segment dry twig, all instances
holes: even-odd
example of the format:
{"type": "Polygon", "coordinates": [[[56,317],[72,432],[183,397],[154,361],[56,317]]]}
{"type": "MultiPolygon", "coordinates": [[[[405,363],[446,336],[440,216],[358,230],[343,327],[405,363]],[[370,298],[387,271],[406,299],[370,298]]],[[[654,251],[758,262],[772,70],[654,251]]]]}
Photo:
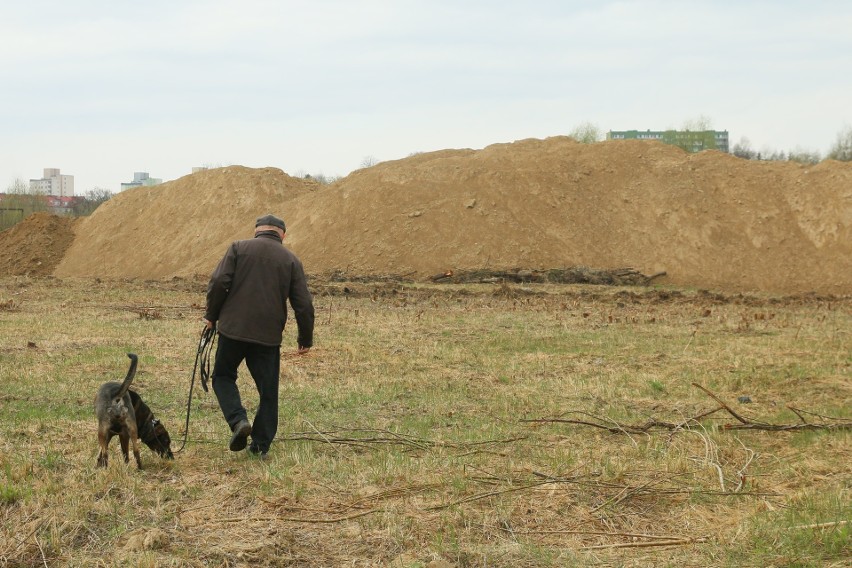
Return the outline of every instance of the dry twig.
{"type": "Polygon", "coordinates": [[[800,525],[787,528],[790,530],[813,529],[832,528],[838,526],[848,525],[851,521],[847,520],[838,521],[805,525],[800,525]]]}
{"type": "Polygon", "coordinates": [[[532,423],[562,423],[584,425],[602,429],[615,434],[646,434],[655,430],[667,430],[673,432],[688,430],[688,426],[723,409],[737,420],[739,424],[722,424],[721,430],[753,430],[776,431],[821,430],[841,430],[852,429],[852,420],[831,418],[788,406],[800,419],[803,423],[795,424],[773,424],[749,419],[738,413],[711,391],[695,382],[691,384],[700,389],[717,402],[719,406],[677,423],[663,421],[652,418],[641,424],[626,425],[618,423],[611,419],[598,416],[582,411],[569,411],[564,414],[575,414],[588,417],[590,419],[548,418],[523,419],[519,422],[532,423]],[[805,420],[804,414],[810,414],[833,422],[814,423],[805,420]]]}
{"type": "Polygon", "coordinates": [[[807,422],[802,415],[806,412],[787,406],[804,422],[800,424],[773,424],[750,420],[740,415],[724,402],[716,395],[704,387],[693,381],[692,385],[701,390],[717,402],[740,423],[738,424],[725,424],[720,427],[724,430],[752,430],[777,431],[822,430],[841,430],[852,429],[852,420],[836,419],[831,419],[836,422],[818,424],[807,422]]]}
{"type": "Polygon", "coordinates": [[[606,430],[611,433],[638,434],[646,434],[654,430],[661,430],[676,431],[686,428],[690,423],[694,423],[723,409],[722,405],[711,410],[706,411],[677,423],[662,421],[652,418],[642,424],[626,425],[619,424],[611,419],[604,418],[582,411],[570,411],[564,414],[572,413],[589,417],[592,420],[585,420],[558,418],[524,419],[519,421],[529,423],[566,423],[590,426],[606,430]],[[610,427],[607,422],[616,425],[610,427]]]}
{"type": "Polygon", "coordinates": [[[752,450],[744,445],[738,438],[737,440],[743,448],[745,450],[747,458],[745,463],[740,469],[737,473],[738,477],[738,482],[737,487],[733,490],[739,493],[745,484],[746,480],[746,470],[757,454],[752,450]]]}
{"type": "Polygon", "coordinates": [[[37,535],[34,538],[40,553],[44,566],[47,568],[48,566],[47,560],[43,549],[37,535]]]}
{"type": "Polygon", "coordinates": [[[582,550],[596,550],[614,548],[641,548],[667,546],[678,546],[705,542],[709,539],[705,537],[691,538],[653,541],[647,542],[628,542],[589,546],[580,548],[582,550]]]}
{"type": "Polygon", "coordinates": [[[445,509],[457,505],[507,493],[520,491],[552,483],[556,483],[556,481],[548,480],[546,481],[536,482],[517,487],[513,487],[506,489],[477,494],[448,503],[427,508],[428,511],[435,511],[445,509]]]}
{"type": "Polygon", "coordinates": [[[307,441],[318,441],[330,444],[347,444],[356,446],[367,447],[371,445],[396,445],[406,447],[412,450],[418,450],[427,451],[434,448],[446,448],[465,449],[480,448],[484,446],[510,443],[526,439],[525,436],[503,439],[488,440],[475,442],[464,442],[456,443],[423,439],[383,429],[345,429],[329,431],[320,431],[311,424],[312,432],[295,432],[285,438],[290,441],[302,440],[307,441]],[[360,437],[365,434],[371,434],[369,436],[360,437]],[[344,433],[351,434],[346,436],[342,435],[344,433]]]}
{"type": "MultiPolygon", "coordinates": [[[[383,511],[382,509],[372,509],[349,515],[332,518],[304,518],[276,516],[266,516],[252,517],[250,521],[256,521],[273,522],[277,521],[301,523],[312,524],[329,524],[341,522],[354,519],[383,511]]],[[[216,523],[225,523],[246,522],[246,517],[242,516],[240,517],[233,517],[217,519],[216,523]]]]}

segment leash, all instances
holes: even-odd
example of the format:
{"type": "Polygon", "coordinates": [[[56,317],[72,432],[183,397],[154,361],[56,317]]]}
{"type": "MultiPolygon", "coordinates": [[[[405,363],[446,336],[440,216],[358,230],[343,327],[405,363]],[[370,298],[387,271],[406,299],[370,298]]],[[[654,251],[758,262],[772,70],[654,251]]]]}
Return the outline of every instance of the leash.
{"type": "Polygon", "coordinates": [[[216,330],[215,326],[211,328],[205,326],[201,334],[198,344],[194,366],[191,379],[187,404],[184,436],[183,441],[179,449],[175,450],[174,453],[182,452],[187,442],[191,408],[192,397],[196,374],[199,372],[200,376],[201,386],[205,392],[209,392],[207,383],[210,378],[210,359],[216,337],[216,330]]]}

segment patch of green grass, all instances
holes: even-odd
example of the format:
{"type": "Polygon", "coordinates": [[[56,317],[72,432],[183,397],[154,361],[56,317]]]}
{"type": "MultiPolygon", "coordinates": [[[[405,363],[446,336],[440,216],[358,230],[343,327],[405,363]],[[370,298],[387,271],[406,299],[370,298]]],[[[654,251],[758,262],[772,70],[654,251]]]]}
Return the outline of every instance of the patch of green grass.
{"type": "Polygon", "coordinates": [[[0,482],[0,505],[11,505],[26,498],[30,493],[30,491],[22,487],[5,482],[0,482]]]}
{"type": "Polygon", "coordinates": [[[75,403],[69,404],[56,400],[35,399],[31,400],[22,400],[8,410],[9,419],[22,424],[33,422],[53,422],[59,420],[77,420],[87,417],[94,417],[93,410],[75,403]]]}
{"type": "Polygon", "coordinates": [[[40,467],[50,470],[58,470],[68,464],[63,455],[56,451],[48,450],[43,454],[37,457],[37,462],[40,467]]]}
{"type": "Polygon", "coordinates": [[[789,505],[780,511],[762,513],[747,523],[751,526],[750,537],[744,546],[734,549],[733,559],[747,559],[756,565],[776,565],[810,567],[824,566],[833,562],[841,562],[852,557],[852,496],[848,490],[843,490],[838,493],[807,493],[792,500],[789,505]]]}

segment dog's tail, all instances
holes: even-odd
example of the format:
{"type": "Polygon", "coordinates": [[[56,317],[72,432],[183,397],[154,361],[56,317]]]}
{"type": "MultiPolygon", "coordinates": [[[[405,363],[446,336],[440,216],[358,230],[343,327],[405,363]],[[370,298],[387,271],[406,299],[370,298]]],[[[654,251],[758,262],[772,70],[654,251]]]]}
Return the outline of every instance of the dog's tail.
{"type": "Polygon", "coordinates": [[[132,382],[136,372],[138,362],[138,358],[136,354],[132,353],[127,354],[131,361],[128,372],[123,382],[119,391],[116,396],[116,398],[122,398],[127,392],[132,382]]]}

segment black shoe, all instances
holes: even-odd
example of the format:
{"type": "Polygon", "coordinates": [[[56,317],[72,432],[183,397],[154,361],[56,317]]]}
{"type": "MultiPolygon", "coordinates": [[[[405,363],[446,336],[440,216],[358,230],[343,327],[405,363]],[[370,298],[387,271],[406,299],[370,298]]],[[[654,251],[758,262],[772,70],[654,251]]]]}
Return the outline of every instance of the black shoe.
{"type": "Polygon", "coordinates": [[[268,461],[269,457],[267,451],[262,451],[255,446],[249,446],[248,451],[250,456],[255,457],[263,461],[268,461]]]}
{"type": "Polygon", "coordinates": [[[229,449],[234,452],[244,450],[247,444],[247,440],[252,431],[252,426],[248,421],[244,419],[237,424],[233,430],[233,434],[229,444],[229,449]]]}

